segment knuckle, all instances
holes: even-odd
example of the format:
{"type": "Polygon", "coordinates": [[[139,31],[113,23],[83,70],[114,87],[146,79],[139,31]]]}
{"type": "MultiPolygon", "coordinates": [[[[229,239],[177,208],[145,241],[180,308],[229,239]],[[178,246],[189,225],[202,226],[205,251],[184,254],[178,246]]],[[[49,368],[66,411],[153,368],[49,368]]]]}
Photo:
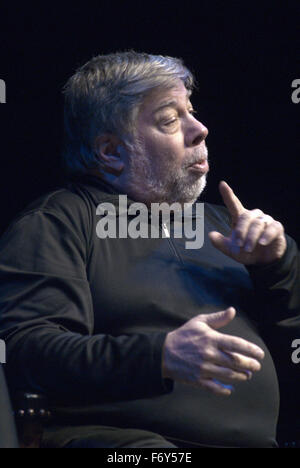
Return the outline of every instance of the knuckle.
{"type": "Polygon", "coordinates": [[[198,324],[198,320],[200,322],[204,322],[206,319],[206,314],[200,314],[195,317],[190,320],[192,321],[196,321],[198,324]]]}
{"type": "Polygon", "coordinates": [[[224,379],[228,380],[232,380],[234,379],[236,374],[233,370],[229,369],[228,370],[227,369],[225,373],[224,371],[224,379]]]}
{"type": "Polygon", "coordinates": [[[241,357],[234,353],[231,354],[231,359],[232,363],[236,366],[240,366],[242,363],[242,359],[241,357]]]}
{"type": "Polygon", "coordinates": [[[267,223],[266,229],[269,230],[275,230],[277,231],[279,227],[277,223],[277,222],[272,221],[272,223],[271,221],[268,225],[267,223]]]}
{"type": "Polygon", "coordinates": [[[245,211],[241,214],[239,218],[239,222],[243,223],[248,220],[249,216],[250,216],[250,212],[247,210],[245,211]]]}
{"type": "Polygon", "coordinates": [[[193,327],[194,326],[196,330],[201,331],[199,332],[203,333],[203,339],[206,338],[207,334],[208,326],[206,322],[206,317],[204,316],[202,316],[200,320],[199,320],[197,316],[197,318],[198,320],[193,323],[193,327]]]}
{"type": "Polygon", "coordinates": [[[213,349],[210,347],[206,347],[203,352],[203,357],[205,360],[210,361],[214,358],[214,354],[215,354],[213,349]]]}
{"type": "Polygon", "coordinates": [[[265,225],[265,221],[264,220],[259,218],[254,218],[251,224],[251,225],[257,227],[263,226],[265,225]]]}
{"type": "Polygon", "coordinates": [[[284,231],[284,227],[283,227],[282,223],[278,222],[280,221],[275,221],[275,219],[272,224],[279,230],[282,232],[284,231]]]}
{"type": "Polygon", "coordinates": [[[205,360],[201,360],[199,363],[196,373],[197,373],[197,378],[199,379],[203,378],[203,376],[207,375],[208,371],[208,367],[206,362],[205,360]]]}
{"type": "Polygon", "coordinates": [[[252,210],[251,209],[251,214],[253,217],[262,216],[264,215],[263,211],[257,208],[252,210]]]}

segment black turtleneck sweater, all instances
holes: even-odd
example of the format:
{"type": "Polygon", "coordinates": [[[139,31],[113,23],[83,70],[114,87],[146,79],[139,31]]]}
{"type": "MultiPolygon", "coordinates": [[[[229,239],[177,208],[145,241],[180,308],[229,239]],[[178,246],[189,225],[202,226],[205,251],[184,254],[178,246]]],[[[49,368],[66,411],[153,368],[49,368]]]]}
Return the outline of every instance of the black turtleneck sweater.
{"type": "Polygon", "coordinates": [[[51,398],[57,423],[98,424],[146,429],[158,432],[163,436],[207,446],[262,447],[274,446],[279,407],[279,390],[276,368],[292,369],[290,340],[297,337],[299,326],[299,259],[295,242],[287,236],[288,248],[282,259],[270,265],[247,268],[224,255],[213,247],[207,235],[213,229],[225,234],[230,231],[228,213],[224,207],[208,204],[204,208],[204,244],[202,248],[189,250],[185,248],[186,239],[173,238],[170,226],[171,237],[154,239],[99,239],[95,229],[100,218],[95,209],[103,201],[118,205],[118,195],[94,177],[88,177],[48,194],[33,203],[16,218],[0,240],[0,337],[6,341],[7,351],[6,372],[11,388],[43,392],[51,398]],[[265,355],[261,370],[249,381],[236,384],[234,393],[228,398],[217,396],[207,391],[161,379],[162,347],[167,334],[198,314],[208,314],[233,305],[237,311],[235,319],[220,331],[247,339],[264,349],[265,355]]]}

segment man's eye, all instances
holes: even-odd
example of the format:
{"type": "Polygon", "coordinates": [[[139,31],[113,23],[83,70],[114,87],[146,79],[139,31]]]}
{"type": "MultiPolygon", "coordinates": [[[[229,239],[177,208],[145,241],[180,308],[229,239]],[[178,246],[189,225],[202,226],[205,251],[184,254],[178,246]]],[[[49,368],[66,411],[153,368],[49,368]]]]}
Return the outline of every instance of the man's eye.
{"type": "Polygon", "coordinates": [[[164,125],[169,126],[177,122],[177,120],[179,119],[175,118],[171,120],[169,120],[164,122],[164,125]]]}
{"type": "MultiPolygon", "coordinates": [[[[178,117],[174,117],[174,118],[166,120],[163,120],[162,123],[164,126],[171,126],[175,124],[178,120],[178,117]]],[[[198,112],[194,109],[191,109],[187,111],[192,115],[196,115],[197,113],[198,112]]]]}

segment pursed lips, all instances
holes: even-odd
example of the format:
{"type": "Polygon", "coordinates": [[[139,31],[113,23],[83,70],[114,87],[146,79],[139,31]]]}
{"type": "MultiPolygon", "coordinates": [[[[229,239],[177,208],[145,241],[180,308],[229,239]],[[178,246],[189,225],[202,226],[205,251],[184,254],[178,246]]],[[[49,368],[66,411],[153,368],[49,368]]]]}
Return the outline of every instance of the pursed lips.
{"type": "Polygon", "coordinates": [[[203,157],[198,159],[192,163],[189,164],[188,167],[189,168],[193,170],[198,172],[205,173],[207,172],[209,168],[208,164],[208,160],[206,156],[203,157]]]}

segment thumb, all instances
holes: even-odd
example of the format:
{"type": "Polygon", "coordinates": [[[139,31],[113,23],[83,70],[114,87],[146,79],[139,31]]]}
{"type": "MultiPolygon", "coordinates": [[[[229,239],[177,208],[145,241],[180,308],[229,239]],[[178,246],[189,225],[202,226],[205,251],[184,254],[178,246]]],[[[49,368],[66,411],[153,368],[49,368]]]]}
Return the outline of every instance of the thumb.
{"type": "Polygon", "coordinates": [[[230,307],[222,311],[210,314],[206,314],[202,317],[201,321],[203,321],[209,326],[214,329],[218,329],[225,326],[233,320],[236,314],[236,311],[234,307],[230,307]]]}
{"type": "Polygon", "coordinates": [[[209,233],[209,237],[214,247],[221,251],[223,253],[228,256],[231,254],[229,244],[229,239],[224,236],[220,233],[215,231],[213,231],[209,233]]]}

